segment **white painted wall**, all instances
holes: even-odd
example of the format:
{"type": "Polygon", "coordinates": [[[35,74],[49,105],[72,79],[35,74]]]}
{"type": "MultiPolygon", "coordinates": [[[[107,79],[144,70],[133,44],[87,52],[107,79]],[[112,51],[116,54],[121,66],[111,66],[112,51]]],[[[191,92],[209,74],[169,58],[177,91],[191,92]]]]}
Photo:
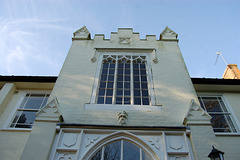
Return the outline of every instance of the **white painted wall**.
{"type": "MultiPolygon", "coordinates": [[[[66,123],[100,124],[113,125],[117,125],[117,120],[116,111],[108,110],[85,110],[84,105],[90,103],[92,88],[94,84],[94,78],[96,74],[98,61],[94,63],[91,62],[91,58],[94,56],[95,50],[108,50],[105,48],[111,48],[117,51],[118,53],[129,48],[134,52],[140,49],[156,49],[156,55],[159,61],[157,64],[151,62],[154,87],[157,105],[162,105],[161,111],[128,111],[128,125],[138,125],[142,126],[147,125],[153,126],[155,125],[162,126],[166,125],[171,126],[181,126],[184,118],[187,113],[191,99],[196,99],[196,95],[178,45],[177,41],[162,41],[156,40],[155,36],[148,36],[146,40],[139,40],[139,34],[133,33],[131,29],[119,29],[117,33],[111,33],[111,40],[103,40],[103,36],[97,34],[93,40],[74,40],[65,61],[56,84],[52,93],[52,97],[56,96],[58,98],[60,105],[60,109],[66,123]],[[119,44],[119,37],[125,37],[131,37],[131,44],[119,44]]],[[[150,52],[151,59],[155,59],[155,54],[150,52]]],[[[98,59],[98,51],[95,57],[98,59]]]]}

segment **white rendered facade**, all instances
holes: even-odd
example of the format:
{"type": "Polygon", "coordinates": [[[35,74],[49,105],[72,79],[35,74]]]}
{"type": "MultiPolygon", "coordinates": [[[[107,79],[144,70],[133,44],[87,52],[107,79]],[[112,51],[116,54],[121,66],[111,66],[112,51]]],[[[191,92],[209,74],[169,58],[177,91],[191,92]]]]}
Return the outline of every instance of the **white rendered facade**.
{"type": "Polygon", "coordinates": [[[145,39],[140,39],[138,34],[127,28],[120,29],[116,32],[111,32],[111,39],[104,39],[104,35],[95,35],[94,39],[90,39],[90,32],[84,27],[74,33],[73,42],[56,82],[41,83],[15,82],[2,82],[1,92],[0,121],[1,128],[0,135],[0,153],[4,159],[77,159],[90,159],[95,156],[99,159],[106,159],[106,152],[109,145],[116,144],[119,159],[134,156],[126,154],[126,149],[133,149],[137,159],[182,160],[196,159],[207,160],[213,144],[218,149],[225,152],[225,158],[233,160],[238,157],[236,148],[240,148],[239,120],[240,116],[239,107],[239,83],[236,79],[238,85],[210,84],[193,83],[188,73],[178,45],[177,34],[167,27],[161,34],[158,41],[154,35],[147,35],[145,39]],[[42,94],[51,93],[46,105],[39,110],[32,128],[17,128],[21,121],[13,120],[15,113],[24,109],[19,108],[27,94],[42,94]],[[199,105],[198,96],[203,97],[222,97],[227,109],[222,115],[230,115],[231,120],[227,120],[231,131],[221,128],[221,132],[214,132],[210,121],[211,115],[220,113],[208,113],[199,105]],[[12,123],[16,127],[9,127],[12,123]]]}

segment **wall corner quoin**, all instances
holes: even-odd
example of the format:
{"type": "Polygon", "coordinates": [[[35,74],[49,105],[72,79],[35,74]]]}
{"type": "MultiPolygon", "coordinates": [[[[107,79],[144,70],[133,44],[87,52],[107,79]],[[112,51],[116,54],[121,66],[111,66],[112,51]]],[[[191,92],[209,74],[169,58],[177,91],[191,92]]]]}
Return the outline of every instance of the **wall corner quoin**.
{"type": "Polygon", "coordinates": [[[14,83],[5,83],[3,87],[0,91],[0,115],[3,112],[11,98],[11,97],[14,93],[16,91],[16,87],[14,83]]]}

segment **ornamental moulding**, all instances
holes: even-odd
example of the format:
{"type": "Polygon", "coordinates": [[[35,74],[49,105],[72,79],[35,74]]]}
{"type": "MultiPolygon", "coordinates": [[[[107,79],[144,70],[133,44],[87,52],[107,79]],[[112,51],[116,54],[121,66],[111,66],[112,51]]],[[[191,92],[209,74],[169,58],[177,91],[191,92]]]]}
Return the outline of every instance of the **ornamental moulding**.
{"type": "Polygon", "coordinates": [[[125,126],[126,124],[126,122],[128,115],[126,111],[121,111],[123,112],[117,112],[118,124],[122,126],[125,126]]]}
{"type": "Polygon", "coordinates": [[[119,43],[122,44],[130,44],[131,42],[131,37],[119,37],[119,43]]]}
{"type": "Polygon", "coordinates": [[[166,27],[160,35],[160,40],[165,40],[170,41],[168,40],[173,41],[178,41],[177,36],[178,38],[178,34],[176,33],[167,26],[166,27]]]}
{"type": "Polygon", "coordinates": [[[210,121],[212,117],[205,111],[201,108],[199,104],[197,103],[192,99],[190,103],[190,105],[187,115],[185,116],[183,124],[187,125],[188,124],[207,124],[211,125],[210,121]]]}
{"type": "Polygon", "coordinates": [[[151,146],[152,144],[156,149],[160,150],[160,144],[161,146],[160,142],[159,137],[151,137],[146,139],[150,142],[151,146]]]}
{"type": "Polygon", "coordinates": [[[52,100],[47,104],[39,111],[36,114],[36,121],[55,121],[53,122],[63,121],[62,115],[60,114],[59,109],[59,104],[57,98],[55,98],[52,100]]]}
{"type": "Polygon", "coordinates": [[[95,141],[96,141],[101,137],[99,136],[94,136],[90,137],[88,134],[87,138],[88,142],[87,146],[86,144],[85,147],[91,146],[90,145],[95,143],[95,141]]]}
{"type": "Polygon", "coordinates": [[[84,27],[80,28],[80,29],[73,33],[73,40],[90,40],[91,38],[91,37],[90,33],[86,27],[85,25],[84,27]]]}

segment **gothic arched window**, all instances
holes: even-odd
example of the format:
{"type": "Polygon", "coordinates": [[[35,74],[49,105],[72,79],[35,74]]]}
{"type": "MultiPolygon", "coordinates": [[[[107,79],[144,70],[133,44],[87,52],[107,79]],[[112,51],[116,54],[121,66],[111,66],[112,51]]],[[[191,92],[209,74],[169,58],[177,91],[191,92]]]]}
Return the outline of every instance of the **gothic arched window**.
{"type": "Polygon", "coordinates": [[[151,80],[150,65],[147,63],[148,59],[148,55],[124,55],[118,54],[114,55],[102,55],[102,61],[99,78],[99,82],[96,97],[96,104],[109,104],[130,105],[151,105],[151,91],[152,85],[151,80]]]}
{"type": "Polygon", "coordinates": [[[91,160],[152,160],[152,159],[143,149],[129,141],[123,140],[124,139],[116,141],[115,141],[108,144],[104,146],[96,153],[91,157],[91,160]]]}

